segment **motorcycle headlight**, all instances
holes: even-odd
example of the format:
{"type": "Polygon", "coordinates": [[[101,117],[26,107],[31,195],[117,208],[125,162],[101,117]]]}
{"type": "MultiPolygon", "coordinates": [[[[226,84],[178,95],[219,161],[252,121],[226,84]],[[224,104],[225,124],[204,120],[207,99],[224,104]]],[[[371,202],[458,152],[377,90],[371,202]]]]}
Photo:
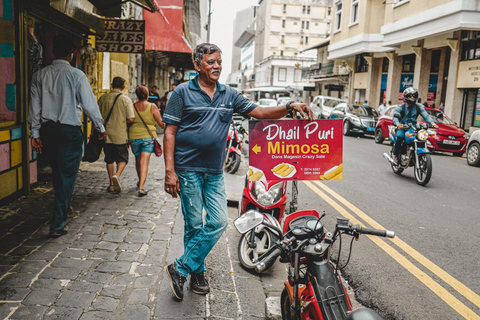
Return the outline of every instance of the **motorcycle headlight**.
{"type": "Polygon", "coordinates": [[[258,203],[264,206],[268,206],[272,205],[277,201],[280,199],[280,193],[282,185],[282,183],[280,182],[274,185],[267,191],[264,184],[262,182],[258,181],[254,183],[253,192],[254,190],[254,195],[258,203]]]}
{"type": "Polygon", "coordinates": [[[426,130],[423,129],[419,131],[417,135],[418,139],[422,141],[427,140],[429,136],[429,134],[427,130],[426,130]]]}

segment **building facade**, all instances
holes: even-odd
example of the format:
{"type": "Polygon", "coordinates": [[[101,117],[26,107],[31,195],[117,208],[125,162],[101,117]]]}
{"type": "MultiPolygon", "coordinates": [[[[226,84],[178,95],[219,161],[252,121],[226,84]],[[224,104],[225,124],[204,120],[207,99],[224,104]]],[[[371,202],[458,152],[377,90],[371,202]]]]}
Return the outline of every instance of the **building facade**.
{"type": "Polygon", "coordinates": [[[329,59],[349,65],[351,69],[349,102],[367,102],[376,108],[384,99],[395,104],[403,102],[402,91],[410,85],[418,89],[420,98],[430,106],[438,107],[442,102],[445,106],[445,113],[469,133],[480,127],[480,47],[480,40],[480,28],[477,21],[480,17],[479,1],[473,0],[394,0],[393,3],[380,0],[333,0],[333,11],[332,33],[329,48],[329,59]]]}

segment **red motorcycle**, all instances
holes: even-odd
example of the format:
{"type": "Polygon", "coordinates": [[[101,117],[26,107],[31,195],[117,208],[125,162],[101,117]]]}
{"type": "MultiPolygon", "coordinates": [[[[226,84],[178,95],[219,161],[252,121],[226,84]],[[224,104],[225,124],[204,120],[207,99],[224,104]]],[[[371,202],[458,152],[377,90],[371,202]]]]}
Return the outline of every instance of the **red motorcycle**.
{"type": "MultiPolygon", "coordinates": [[[[357,225],[352,225],[346,218],[338,218],[334,232],[332,233],[326,231],[321,221],[325,214],[321,218],[316,210],[303,210],[288,215],[283,222],[283,231],[272,225],[268,228],[275,230],[277,235],[282,235],[270,249],[258,258],[255,269],[259,273],[271,267],[279,255],[280,261],[289,264],[288,278],[281,296],[281,305],[282,319],[315,320],[341,319],[356,320],[375,320],[382,319],[377,313],[369,309],[360,309],[353,312],[351,301],[338,273],[338,269],[344,268],[350,259],[350,255],[344,266],[334,265],[330,259],[330,251],[336,240],[341,238],[343,234],[349,235],[358,240],[360,234],[367,234],[394,238],[394,232],[385,230],[368,229],[357,225]]],[[[235,220],[234,224],[240,233],[245,234],[261,225],[266,223],[263,214],[254,210],[250,210],[235,220]]],[[[341,249],[340,245],[338,256],[340,257],[341,249]]]]}
{"type": "Polygon", "coordinates": [[[235,173],[238,169],[240,165],[241,161],[241,151],[242,145],[244,138],[248,133],[243,127],[241,122],[236,121],[231,124],[228,135],[227,140],[226,155],[224,167],[226,172],[231,174],[235,173]]]}
{"type": "Polygon", "coordinates": [[[258,226],[253,230],[242,235],[239,241],[237,253],[241,265],[247,270],[254,271],[259,257],[268,251],[275,242],[282,236],[268,226],[272,225],[280,229],[280,223],[288,212],[294,212],[297,207],[297,195],[298,197],[297,181],[292,181],[292,190],[289,204],[287,208],[288,199],[287,190],[287,181],[270,181],[266,180],[254,181],[249,181],[247,174],[241,201],[239,204],[239,216],[252,209],[262,213],[266,223],[258,226]]]}

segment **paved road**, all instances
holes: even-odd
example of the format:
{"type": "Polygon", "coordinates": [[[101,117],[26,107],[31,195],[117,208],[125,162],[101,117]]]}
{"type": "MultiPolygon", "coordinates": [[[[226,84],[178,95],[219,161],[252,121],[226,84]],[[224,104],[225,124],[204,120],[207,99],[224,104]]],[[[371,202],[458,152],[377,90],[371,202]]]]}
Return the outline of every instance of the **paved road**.
{"type": "Polygon", "coordinates": [[[478,274],[480,255],[476,248],[479,238],[478,198],[480,170],[467,165],[465,159],[444,155],[433,155],[433,177],[426,187],[417,186],[411,168],[400,175],[395,175],[381,153],[391,150],[388,144],[378,145],[371,138],[344,137],[344,169],[343,182],[300,183],[300,208],[316,208],[327,213],[326,226],[333,228],[335,216],[345,216],[369,226],[394,230],[398,237],[392,241],[361,237],[359,242],[355,242],[352,259],[345,272],[346,277],[355,289],[357,298],[364,305],[376,307],[387,319],[480,319],[480,278],[478,274]]]}

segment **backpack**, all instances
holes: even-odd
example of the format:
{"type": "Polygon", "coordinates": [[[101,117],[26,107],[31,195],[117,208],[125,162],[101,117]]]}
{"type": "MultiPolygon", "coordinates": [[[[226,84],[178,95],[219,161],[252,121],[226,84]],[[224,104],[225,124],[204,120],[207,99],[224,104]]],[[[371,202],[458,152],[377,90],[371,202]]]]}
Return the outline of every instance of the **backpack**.
{"type": "MultiPolygon", "coordinates": [[[[401,113],[401,120],[403,120],[405,116],[406,112],[406,103],[405,103],[402,105],[402,109],[400,115],[401,113]]],[[[417,116],[418,118],[418,114],[419,116],[421,110],[420,109],[420,105],[418,104],[414,105],[416,106],[417,116]]]]}

